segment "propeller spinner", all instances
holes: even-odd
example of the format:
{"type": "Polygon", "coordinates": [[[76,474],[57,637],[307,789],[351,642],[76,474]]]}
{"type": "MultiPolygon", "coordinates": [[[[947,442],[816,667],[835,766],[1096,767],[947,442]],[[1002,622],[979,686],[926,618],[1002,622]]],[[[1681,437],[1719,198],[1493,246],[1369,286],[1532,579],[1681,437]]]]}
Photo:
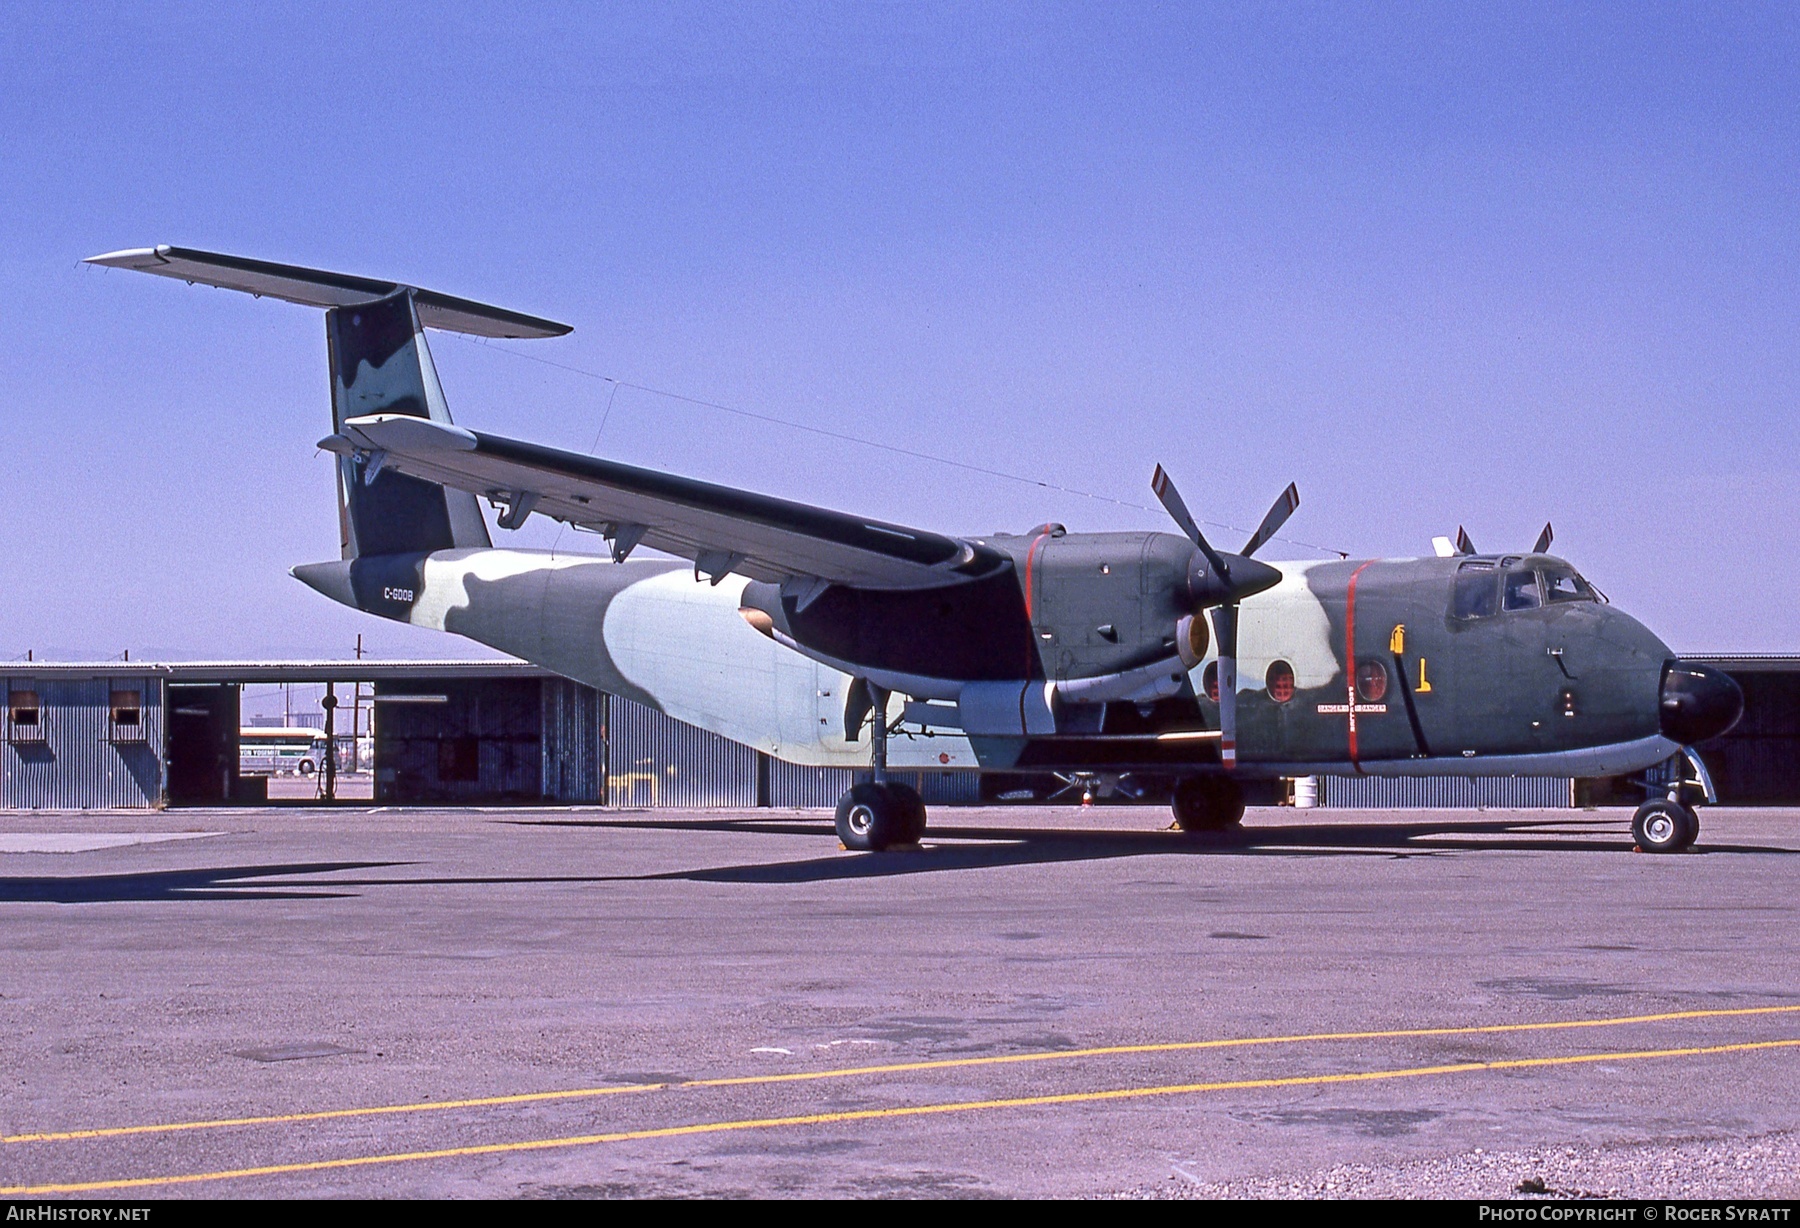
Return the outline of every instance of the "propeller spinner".
{"type": "MultiPolygon", "coordinates": [[[[1209,608],[1218,646],[1218,682],[1222,765],[1229,770],[1236,766],[1236,705],[1237,603],[1280,582],[1281,572],[1249,557],[1275,535],[1300,504],[1296,485],[1290,484],[1272,506],[1240,554],[1221,554],[1206,540],[1165,470],[1158,464],[1152,479],[1152,490],[1180,528],[1196,546],[1198,554],[1189,576],[1189,594],[1194,603],[1194,619],[1209,608]]],[[[1187,637],[1178,631],[1178,642],[1187,643],[1187,637]]]]}

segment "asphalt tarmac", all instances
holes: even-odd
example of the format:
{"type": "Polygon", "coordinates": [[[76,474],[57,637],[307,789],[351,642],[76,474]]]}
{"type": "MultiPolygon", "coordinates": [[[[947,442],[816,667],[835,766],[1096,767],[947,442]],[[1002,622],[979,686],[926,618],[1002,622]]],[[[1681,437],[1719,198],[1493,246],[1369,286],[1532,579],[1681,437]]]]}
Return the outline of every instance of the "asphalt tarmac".
{"type": "Polygon", "coordinates": [[[1161,810],[1108,808],[939,810],[922,849],[870,856],[841,852],[823,812],[221,810],[99,815],[0,814],[1,1187],[6,1195],[179,1196],[1183,1195],[1224,1193],[1445,1192],[1432,1174],[1464,1173],[1453,1192],[1507,1194],[1521,1181],[1587,1171],[1590,1192],[1800,1195],[1800,937],[1794,922],[1800,811],[1708,811],[1697,849],[1675,857],[1633,854],[1624,811],[1252,812],[1241,835],[1196,839],[1165,831],[1161,810]]]}

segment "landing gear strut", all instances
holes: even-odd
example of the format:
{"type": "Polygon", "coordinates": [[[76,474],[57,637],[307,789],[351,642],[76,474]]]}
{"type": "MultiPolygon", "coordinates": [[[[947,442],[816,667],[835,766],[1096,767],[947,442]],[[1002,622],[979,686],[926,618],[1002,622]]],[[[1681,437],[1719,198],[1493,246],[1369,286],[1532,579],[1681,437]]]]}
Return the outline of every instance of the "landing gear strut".
{"type": "Polygon", "coordinates": [[[1236,781],[1220,774],[1183,777],[1173,790],[1172,805],[1176,824],[1183,832],[1219,831],[1232,829],[1241,823],[1245,807],[1242,789],[1236,781]]]}
{"type": "Polygon", "coordinates": [[[872,780],[853,786],[838,802],[835,821],[837,833],[845,848],[855,851],[880,851],[897,845],[916,844],[926,831],[927,811],[920,794],[909,786],[887,780],[887,742],[886,703],[889,692],[871,683],[868,687],[873,704],[872,735],[872,780]]]}

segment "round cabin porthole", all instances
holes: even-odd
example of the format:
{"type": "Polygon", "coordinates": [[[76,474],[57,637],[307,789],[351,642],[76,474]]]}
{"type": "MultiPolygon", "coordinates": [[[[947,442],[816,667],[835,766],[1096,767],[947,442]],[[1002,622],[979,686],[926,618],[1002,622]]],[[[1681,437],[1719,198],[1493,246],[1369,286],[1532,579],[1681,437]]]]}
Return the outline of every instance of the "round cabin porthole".
{"type": "Polygon", "coordinates": [[[1203,672],[1203,688],[1208,699],[1212,702],[1217,703],[1219,698],[1218,663],[1214,661],[1207,664],[1203,672]]]}
{"type": "Polygon", "coordinates": [[[1363,701],[1371,703],[1381,702],[1385,697],[1388,685],[1388,671],[1381,661],[1365,661],[1357,666],[1357,693],[1363,701]]]}
{"type": "Polygon", "coordinates": [[[1285,703],[1292,699],[1295,692],[1295,676],[1292,668],[1286,661],[1276,660],[1269,665],[1265,678],[1266,688],[1271,699],[1278,703],[1285,703]]]}

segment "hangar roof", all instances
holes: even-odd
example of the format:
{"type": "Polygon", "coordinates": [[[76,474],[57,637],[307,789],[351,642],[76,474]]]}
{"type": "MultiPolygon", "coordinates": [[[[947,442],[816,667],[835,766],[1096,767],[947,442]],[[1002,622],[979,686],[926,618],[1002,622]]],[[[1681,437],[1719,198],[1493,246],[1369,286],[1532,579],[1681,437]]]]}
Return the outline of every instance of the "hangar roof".
{"type": "Polygon", "coordinates": [[[0,665],[0,677],[74,680],[113,677],[159,677],[171,683],[303,683],[391,681],[409,679],[485,679],[554,677],[553,672],[527,662],[512,660],[363,660],[310,660],[187,662],[122,661],[58,662],[16,661],[0,665]]]}

